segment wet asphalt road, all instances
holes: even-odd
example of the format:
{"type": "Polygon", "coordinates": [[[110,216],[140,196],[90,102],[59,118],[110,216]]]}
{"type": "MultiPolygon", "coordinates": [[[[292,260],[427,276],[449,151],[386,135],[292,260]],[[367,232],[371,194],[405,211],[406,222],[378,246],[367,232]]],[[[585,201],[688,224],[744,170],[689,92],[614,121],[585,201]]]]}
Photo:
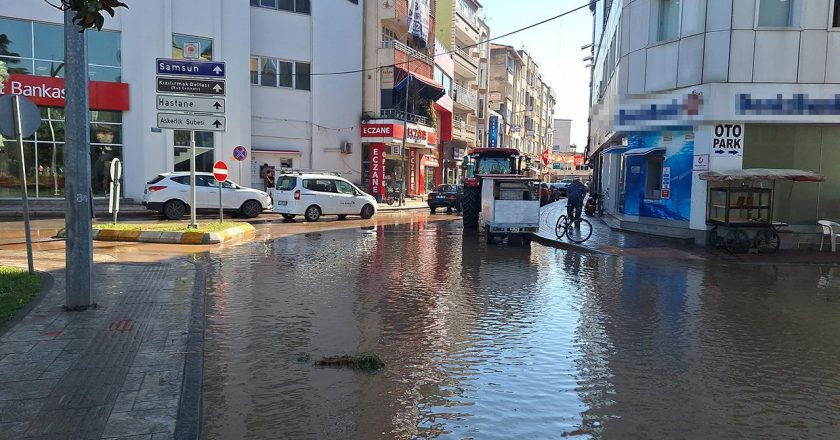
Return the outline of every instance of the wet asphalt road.
{"type": "Polygon", "coordinates": [[[416,223],[316,232],[229,248],[209,257],[203,437],[210,439],[247,438],[251,439],[554,438],[840,438],[840,268],[791,265],[755,265],[606,257],[542,247],[502,243],[487,247],[482,237],[463,233],[458,222],[416,223]],[[312,366],[319,357],[367,351],[379,354],[387,367],[378,374],[312,366]]]}

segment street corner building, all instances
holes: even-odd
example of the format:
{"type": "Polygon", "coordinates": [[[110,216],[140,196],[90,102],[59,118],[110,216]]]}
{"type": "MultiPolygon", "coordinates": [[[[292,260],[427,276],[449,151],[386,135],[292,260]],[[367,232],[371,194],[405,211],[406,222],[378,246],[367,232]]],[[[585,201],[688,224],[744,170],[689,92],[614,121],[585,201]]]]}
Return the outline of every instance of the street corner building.
{"type": "MultiPolygon", "coordinates": [[[[353,182],[361,182],[361,143],[363,43],[363,0],[263,0],[239,1],[145,0],[130,3],[130,9],[118,9],[116,17],[107,19],[102,32],[86,31],[90,85],[91,188],[94,198],[107,196],[110,162],[119,158],[124,164],[123,186],[125,198],[141,200],[146,182],[161,172],[188,171],[190,162],[190,131],[171,128],[188,126],[195,131],[197,171],[210,172],[215,161],[225,161],[231,170],[230,179],[262,190],[262,175],[267,167],[336,169],[353,182]],[[189,61],[214,61],[224,69],[224,78],[206,78],[214,72],[199,72],[189,61]],[[185,98],[196,92],[215,99],[185,98]],[[235,158],[233,150],[242,145],[246,153],[235,158]],[[182,64],[171,62],[159,67],[159,60],[185,60],[182,64]],[[314,72],[340,73],[332,75],[310,75],[314,72]]],[[[64,79],[63,14],[43,1],[5,2],[0,6],[0,58],[12,76],[0,86],[0,94],[19,94],[32,100],[41,110],[42,124],[37,133],[23,142],[29,197],[64,198],[64,79]]],[[[15,142],[7,139],[0,146],[0,197],[20,198],[20,154],[15,142]]]]}
{"type": "Polygon", "coordinates": [[[766,206],[752,205],[752,193],[733,198],[729,210],[746,223],[772,220],[786,224],[785,247],[796,247],[820,241],[816,220],[840,218],[840,169],[837,165],[840,112],[840,54],[830,49],[838,43],[840,24],[840,1],[774,0],[749,0],[730,2],[707,8],[702,0],[616,0],[593,3],[594,32],[588,161],[594,170],[594,189],[604,194],[606,218],[615,227],[694,240],[703,244],[715,217],[711,192],[716,184],[700,179],[702,173],[758,168],[807,170],[825,176],[825,183],[750,182],[747,190],[774,188],[770,212],[766,206]]]}

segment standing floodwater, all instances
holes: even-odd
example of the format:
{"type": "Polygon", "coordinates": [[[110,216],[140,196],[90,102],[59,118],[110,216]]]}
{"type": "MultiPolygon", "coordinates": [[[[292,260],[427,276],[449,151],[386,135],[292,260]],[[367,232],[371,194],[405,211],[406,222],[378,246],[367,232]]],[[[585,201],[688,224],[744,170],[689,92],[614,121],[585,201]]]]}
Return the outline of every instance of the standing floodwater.
{"type": "Polygon", "coordinates": [[[596,256],[534,246],[486,245],[477,235],[464,236],[457,223],[418,223],[410,225],[316,233],[232,248],[211,257],[204,388],[204,438],[392,439],[397,438],[608,438],[840,438],[840,315],[840,270],[816,266],[732,265],[596,256]],[[386,362],[386,369],[376,373],[313,366],[311,362],[325,356],[374,351],[386,362]]]}

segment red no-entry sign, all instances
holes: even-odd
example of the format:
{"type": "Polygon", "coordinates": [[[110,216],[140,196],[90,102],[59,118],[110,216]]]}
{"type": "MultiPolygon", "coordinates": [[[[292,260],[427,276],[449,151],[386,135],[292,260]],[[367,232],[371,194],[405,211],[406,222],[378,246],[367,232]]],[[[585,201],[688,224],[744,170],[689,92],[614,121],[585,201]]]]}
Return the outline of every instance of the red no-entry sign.
{"type": "Polygon", "coordinates": [[[213,167],[213,173],[214,177],[217,181],[222,182],[226,180],[228,176],[228,168],[224,161],[217,161],[213,167]]]}

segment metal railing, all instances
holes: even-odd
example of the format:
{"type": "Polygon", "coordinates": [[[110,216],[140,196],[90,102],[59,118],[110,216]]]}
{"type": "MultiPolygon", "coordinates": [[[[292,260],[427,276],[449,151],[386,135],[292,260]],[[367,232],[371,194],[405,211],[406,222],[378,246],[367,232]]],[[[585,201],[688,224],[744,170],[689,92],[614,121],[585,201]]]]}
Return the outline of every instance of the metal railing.
{"type": "Polygon", "coordinates": [[[463,86],[459,84],[455,83],[453,87],[452,97],[455,101],[464,105],[474,110],[477,108],[477,95],[463,86]]]}
{"type": "Polygon", "coordinates": [[[455,52],[465,59],[470,65],[477,68],[477,62],[474,58],[471,49],[466,49],[455,45],[455,52]]]}
{"type": "Polygon", "coordinates": [[[457,116],[453,116],[453,131],[457,132],[461,134],[465,133],[468,134],[464,137],[474,138],[476,132],[476,128],[473,124],[469,124],[468,122],[457,116]]]}
{"type": "Polygon", "coordinates": [[[395,40],[389,40],[387,41],[383,41],[382,48],[398,50],[408,55],[425,63],[430,65],[434,65],[434,61],[432,57],[417,50],[399,41],[395,40]]]}
{"type": "Polygon", "coordinates": [[[394,119],[405,120],[423,125],[430,126],[428,119],[424,116],[414,114],[410,113],[406,113],[400,110],[392,109],[383,109],[380,113],[380,117],[388,119],[394,119]]]}

